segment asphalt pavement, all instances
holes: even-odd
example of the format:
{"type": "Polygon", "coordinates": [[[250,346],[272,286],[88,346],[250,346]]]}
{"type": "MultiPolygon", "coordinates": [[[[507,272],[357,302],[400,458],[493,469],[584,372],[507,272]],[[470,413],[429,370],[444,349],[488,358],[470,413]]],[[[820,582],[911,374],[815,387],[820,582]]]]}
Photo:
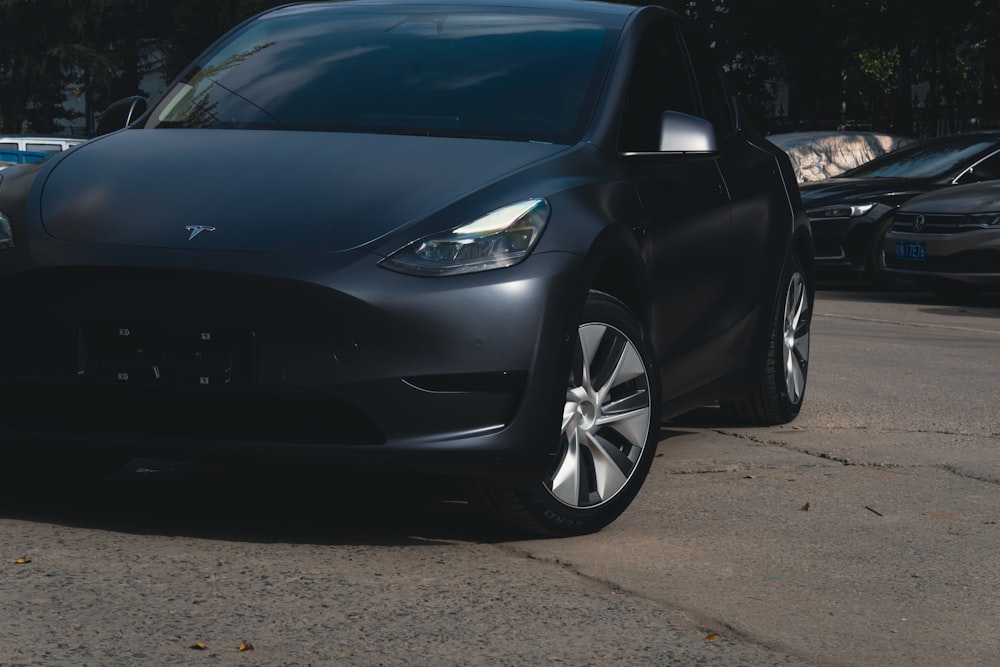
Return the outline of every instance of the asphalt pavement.
{"type": "Polygon", "coordinates": [[[745,428],[721,421],[711,406],[664,425],[658,458],[638,499],[619,520],[595,536],[539,541],[504,532],[481,518],[448,479],[321,470],[259,469],[235,462],[213,466],[134,460],[106,480],[51,484],[63,464],[58,459],[0,491],[0,665],[929,665],[1000,665],[1000,494],[998,378],[1000,367],[1000,298],[988,295],[967,305],[941,304],[926,294],[823,291],[816,300],[807,405],[795,423],[777,428],[745,428]]]}

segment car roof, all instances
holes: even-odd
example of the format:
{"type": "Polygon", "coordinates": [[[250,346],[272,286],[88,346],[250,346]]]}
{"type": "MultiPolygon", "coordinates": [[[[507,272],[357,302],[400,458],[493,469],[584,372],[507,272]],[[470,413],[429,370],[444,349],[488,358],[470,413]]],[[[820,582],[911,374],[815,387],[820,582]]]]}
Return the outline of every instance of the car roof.
{"type": "Polygon", "coordinates": [[[333,3],[321,2],[303,2],[278,7],[270,11],[279,11],[292,7],[306,5],[327,5],[331,6],[346,5],[378,7],[447,7],[460,8],[465,10],[499,8],[554,11],[570,16],[619,16],[622,22],[638,8],[648,4],[643,2],[605,2],[601,0],[474,0],[467,2],[460,0],[339,0],[333,3]]]}
{"type": "Polygon", "coordinates": [[[982,131],[965,132],[938,136],[918,140],[888,154],[884,158],[898,152],[916,151],[928,147],[969,144],[985,141],[990,141],[1000,143],[1000,130],[980,130],[982,131]]]}
{"type": "Polygon", "coordinates": [[[965,132],[928,138],[916,141],[884,154],[834,177],[835,178],[851,178],[887,164],[891,164],[912,154],[918,154],[929,149],[941,148],[945,149],[950,146],[973,145],[977,143],[988,142],[992,145],[978,152],[979,156],[987,155],[1000,148],[1000,130],[983,130],[972,132],[965,132]]]}
{"type": "Polygon", "coordinates": [[[921,147],[958,144],[970,144],[985,141],[992,141],[1000,143],[1000,130],[984,130],[980,131],[965,132],[938,136],[919,140],[904,147],[899,150],[916,150],[921,147]]]}

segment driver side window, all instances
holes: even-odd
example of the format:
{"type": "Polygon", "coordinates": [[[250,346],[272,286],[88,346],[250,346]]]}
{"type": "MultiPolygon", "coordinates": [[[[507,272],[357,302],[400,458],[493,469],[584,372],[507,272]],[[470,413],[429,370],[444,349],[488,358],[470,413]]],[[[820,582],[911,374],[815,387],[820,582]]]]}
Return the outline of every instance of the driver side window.
{"type": "Polygon", "coordinates": [[[624,152],[650,152],[659,150],[661,116],[664,111],[671,110],[701,116],[687,59],[676,28],[667,21],[651,25],[641,42],[633,68],[626,97],[622,123],[619,133],[619,151],[624,152]]]}

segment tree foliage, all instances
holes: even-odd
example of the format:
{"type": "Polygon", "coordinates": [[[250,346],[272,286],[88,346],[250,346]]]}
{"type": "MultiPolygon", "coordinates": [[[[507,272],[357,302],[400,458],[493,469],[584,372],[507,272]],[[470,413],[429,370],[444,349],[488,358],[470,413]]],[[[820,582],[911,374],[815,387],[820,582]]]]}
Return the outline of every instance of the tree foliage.
{"type": "Polygon", "coordinates": [[[264,0],[216,0],[210,4],[197,0],[0,0],[0,25],[4,25],[4,39],[0,41],[0,131],[7,133],[49,133],[58,130],[58,122],[85,116],[85,128],[93,128],[95,114],[116,99],[139,93],[156,92],[141,90],[145,76],[154,72],[169,80],[220,35],[240,21],[268,7],[283,3],[264,0]],[[66,91],[78,101],[78,105],[66,105],[66,91]],[[83,111],[68,109],[81,106],[83,111]]]}
{"type": "Polygon", "coordinates": [[[687,0],[687,13],[718,36],[718,53],[750,100],[772,119],[785,117],[801,126],[842,124],[860,120],[876,128],[910,134],[917,116],[926,124],[945,118],[978,115],[1000,120],[1000,7],[995,0],[957,0],[951,3],[901,0],[687,0]],[[787,102],[770,87],[775,81],[787,86],[787,102]]]}
{"type": "MultiPolygon", "coordinates": [[[[975,117],[1000,119],[1000,5],[994,0],[956,0],[950,3],[903,0],[661,0],[663,4],[685,13],[713,37],[715,48],[737,90],[759,116],[794,127],[841,125],[859,121],[875,128],[909,134],[915,131],[915,120],[934,131],[944,124],[975,117]]],[[[0,45],[0,132],[50,133],[72,119],[92,129],[96,114],[113,100],[140,92],[147,74],[156,73],[168,81],[220,35],[240,21],[282,1],[266,0],[0,0],[0,23],[5,29],[0,45]],[[78,103],[66,104],[67,91],[78,103]]]]}

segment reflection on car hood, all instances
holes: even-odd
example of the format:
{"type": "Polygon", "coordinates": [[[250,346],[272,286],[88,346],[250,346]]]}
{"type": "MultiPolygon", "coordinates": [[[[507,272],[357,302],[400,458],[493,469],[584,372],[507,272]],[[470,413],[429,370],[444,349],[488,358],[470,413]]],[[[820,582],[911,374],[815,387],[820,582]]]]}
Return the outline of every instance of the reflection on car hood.
{"type": "Polygon", "coordinates": [[[915,198],[900,209],[910,212],[956,214],[987,213],[992,213],[1000,211],[1000,181],[991,181],[982,183],[953,187],[915,198]]]}
{"type": "Polygon", "coordinates": [[[444,205],[509,172],[565,149],[557,145],[414,136],[305,132],[171,129],[167,130],[127,130],[90,142],[55,164],[44,185],[41,204],[42,223],[49,234],[64,240],[122,245],[249,251],[337,251],[358,247],[433,213],[444,205]],[[192,239],[191,234],[197,227],[211,228],[192,239]]]}
{"type": "Polygon", "coordinates": [[[800,189],[804,205],[808,209],[843,203],[866,203],[876,201],[892,204],[894,200],[907,198],[920,193],[926,192],[936,187],[932,181],[923,179],[889,178],[846,178],[836,177],[802,184],[800,189]]]}

